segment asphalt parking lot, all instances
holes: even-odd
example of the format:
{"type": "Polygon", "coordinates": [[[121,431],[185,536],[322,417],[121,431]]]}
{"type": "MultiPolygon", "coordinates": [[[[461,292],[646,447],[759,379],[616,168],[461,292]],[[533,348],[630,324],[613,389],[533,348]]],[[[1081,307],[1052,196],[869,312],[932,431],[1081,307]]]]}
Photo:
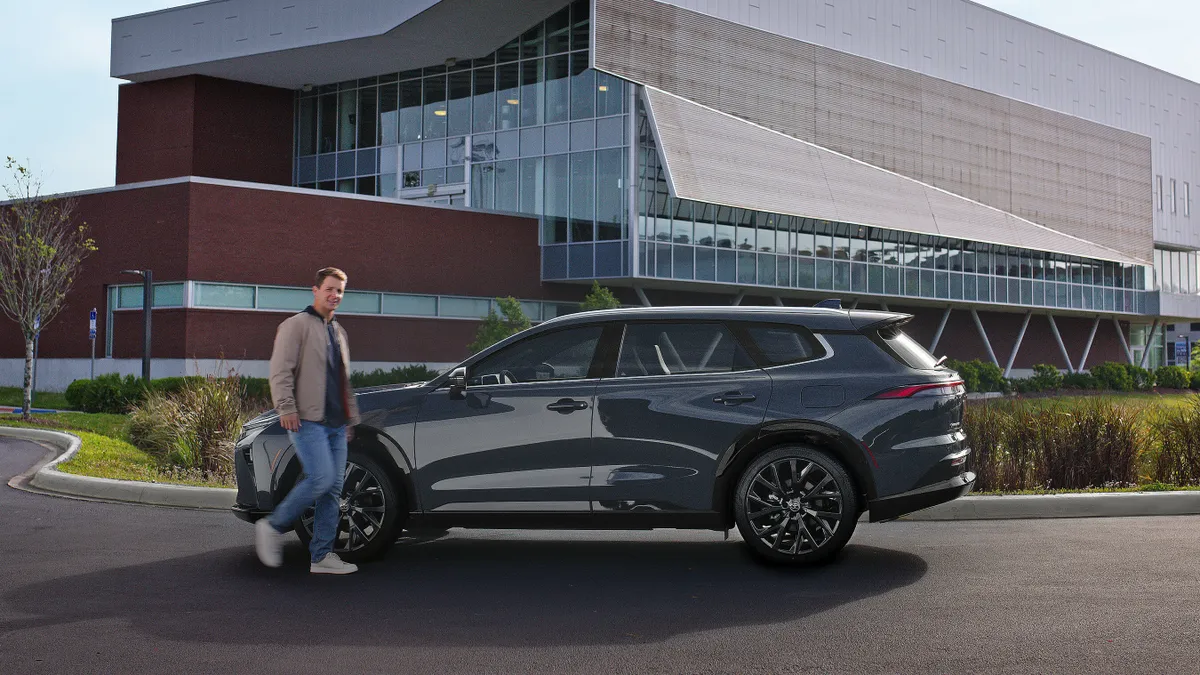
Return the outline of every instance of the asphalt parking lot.
{"type": "MultiPolygon", "coordinates": [[[[441,538],[403,539],[388,557],[349,577],[310,577],[304,551],[291,539],[283,569],[265,570],[253,556],[251,527],[223,513],[90,502],[30,494],[2,485],[0,496],[0,672],[395,672],[512,673],[939,672],[1195,672],[1200,658],[1200,517],[1177,517],[863,524],[835,564],[809,570],[769,569],[750,560],[736,537],[707,532],[598,532],[452,531],[441,538]]],[[[29,442],[0,440],[0,476],[5,481],[33,465],[45,451],[29,442]]]]}

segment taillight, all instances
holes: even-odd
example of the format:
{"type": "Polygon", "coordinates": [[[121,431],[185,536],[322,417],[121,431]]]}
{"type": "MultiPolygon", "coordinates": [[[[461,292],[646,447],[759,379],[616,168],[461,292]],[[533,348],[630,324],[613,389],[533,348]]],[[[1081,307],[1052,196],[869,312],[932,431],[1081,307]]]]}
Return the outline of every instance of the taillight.
{"type": "Polygon", "coordinates": [[[894,399],[918,397],[959,395],[965,393],[964,382],[960,380],[944,382],[909,385],[886,390],[873,396],[874,399],[894,399]]]}

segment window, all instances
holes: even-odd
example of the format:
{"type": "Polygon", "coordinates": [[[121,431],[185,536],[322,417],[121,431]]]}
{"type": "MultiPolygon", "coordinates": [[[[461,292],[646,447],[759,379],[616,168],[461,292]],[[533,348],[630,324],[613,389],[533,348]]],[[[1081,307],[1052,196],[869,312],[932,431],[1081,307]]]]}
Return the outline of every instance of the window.
{"type": "Polygon", "coordinates": [[[1184,217],[1190,217],[1190,183],[1185,181],[1183,184],[1183,199],[1184,217]]]}
{"type": "Polygon", "coordinates": [[[473,366],[470,371],[469,384],[476,385],[503,384],[580,379],[587,377],[602,333],[602,326],[589,326],[545,333],[519,341],[489,356],[473,366]]]}
{"type": "Polygon", "coordinates": [[[1176,185],[1176,179],[1170,179],[1170,198],[1171,208],[1170,210],[1173,214],[1177,212],[1176,185]]]}
{"type": "Polygon", "coordinates": [[[899,360],[915,369],[932,369],[936,367],[937,361],[926,349],[909,336],[899,326],[890,326],[879,331],[880,337],[899,360]]]}
{"type": "Polygon", "coordinates": [[[617,377],[628,377],[730,372],[755,368],[754,363],[729,330],[723,324],[691,323],[667,324],[629,324],[625,334],[618,363],[617,377]]]}
{"type": "Polygon", "coordinates": [[[765,367],[777,366],[811,360],[825,355],[824,347],[819,344],[808,331],[798,326],[784,325],[751,325],[744,328],[745,333],[758,351],[765,367]]]}
{"type": "Polygon", "coordinates": [[[1155,188],[1157,203],[1157,211],[1163,211],[1163,180],[1162,175],[1156,175],[1156,181],[1155,188]]]}

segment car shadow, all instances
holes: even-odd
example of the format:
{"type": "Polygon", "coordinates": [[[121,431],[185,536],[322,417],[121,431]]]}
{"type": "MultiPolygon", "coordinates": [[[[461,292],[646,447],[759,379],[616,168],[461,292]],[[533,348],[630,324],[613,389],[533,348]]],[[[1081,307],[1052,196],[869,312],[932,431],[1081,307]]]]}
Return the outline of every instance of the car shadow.
{"type": "Polygon", "coordinates": [[[656,642],[678,634],[735,626],[763,625],[791,621],[912,584],[926,573],[926,562],[913,554],[865,546],[849,545],[833,563],[815,568],[778,568],[755,563],[739,542],[675,542],[479,539],[402,539],[385,560],[365,565],[358,574],[345,577],[314,577],[306,570],[307,552],[294,542],[286,547],[284,568],[262,568],[250,547],[245,546],[47,581],[16,589],[2,596],[8,607],[28,617],[0,622],[0,633],[96,619],[121,619],[143,633],[185,642],[410,646],[485,645],[512,647],[656,642]]]}

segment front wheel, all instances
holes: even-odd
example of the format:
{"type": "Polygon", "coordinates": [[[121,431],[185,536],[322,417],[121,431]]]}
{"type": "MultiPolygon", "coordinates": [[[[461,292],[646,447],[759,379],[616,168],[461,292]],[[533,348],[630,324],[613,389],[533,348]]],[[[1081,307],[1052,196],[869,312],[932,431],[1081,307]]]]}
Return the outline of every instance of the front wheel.
{"type": "MultiPolygon", "coordinates": [[[[377,461],[364,452],[351,449],[348,454],[340,503],[339,519],[333,550],[346,562],[360,562],[380,557],[393,544],[400,527],[401,516],[408,511],[400,502],[397,488],[388,474],[377,461]]],[[[309,507],[302,515],[295,531],[307,549],[313,537],[314,507],[309,507]]]]}
{"type": "Polygon", "coordinates": [[[735,520],[741,535],[754,554],[769,562],[792,564],[815,564],[829,560],[845,546],[854,531],[859,513],[859,498],[853,482],[841,463],[824,452],[804,446],[784,446],[764,453],[749,464],[739,480],[735,494],[735,520]]]}

